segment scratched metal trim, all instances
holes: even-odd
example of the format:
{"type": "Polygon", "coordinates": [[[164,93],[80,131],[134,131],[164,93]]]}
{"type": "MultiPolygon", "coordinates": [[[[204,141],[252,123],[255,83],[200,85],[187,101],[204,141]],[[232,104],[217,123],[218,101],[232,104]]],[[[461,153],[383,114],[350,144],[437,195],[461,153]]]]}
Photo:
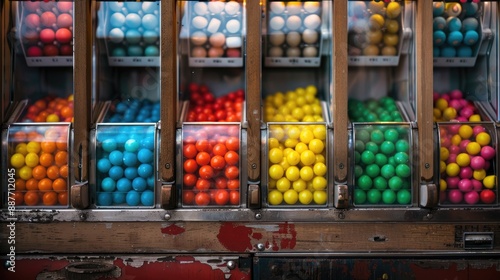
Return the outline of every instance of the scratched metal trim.
{"type": "Polygon", "coordinates": [[[173,210],[153,209],[88,209],[84,210],[62,209],[34,209],[16,210],[14,217],[10,216],[8,211],[4,208],[0,213],[0,219],[4,221],[32,222],[36,223],[59,222],[75,222],[79,221],[98,222],[127,222],[168,221],[172,222],[183,221],[210,221],[219,222],[223,221],[244,222],[320,222],[324,223],[331,222],[335,223],[350,222],[403,222],[446,223],[499,223],[500,208],[480,209],[446,209],[430,210],[415,208],[396,209],[392,208],[376,208],[339,210],[335,209],[245,209],[177,209],[173,210]]]}

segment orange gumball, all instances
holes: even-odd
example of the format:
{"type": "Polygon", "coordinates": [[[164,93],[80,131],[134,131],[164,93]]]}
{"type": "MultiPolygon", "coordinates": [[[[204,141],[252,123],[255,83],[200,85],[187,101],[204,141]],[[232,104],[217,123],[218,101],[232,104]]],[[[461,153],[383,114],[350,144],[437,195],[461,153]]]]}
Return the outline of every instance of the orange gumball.
{"type": "Polygon", "coordinates": [[[30,191],[38,191],[38,185],[39,181],[33,178],[31,178],[26,181],[26,189],[30,191]]]}
{"type": "Polygon", "coordinates": [[[13,196],[15,203],[16,206],[22,205],[24,201],[24,193],[22,192],[17,191],[13,193],[13,196]]]}
{"type": "Polygon", "coordinates": [[[45,178],[41,180],[40,180],[38,184],[38,189],[43,192],[50,191],[52,191],[53,190],[52,185],[52,180],[48,179],[49,178],[45,178]]]}
{"type": "Polygon", "coordinates": [[[66,106],[62,108],[61,109],[60,113],[63,118],[69,118],[73,117],[73,109],[67,106],[66,106]]]}
{"type": "Polygon", "coordinates": [[[13,134],[13,137],[16,142],[20,142],[28,140],[27,139],[27,134],[23,131],[18,131],[13,134]]]}
{"type": "Polygon", "coordinates": [[[52,206],[57,204],[58,202],[58,195],[54,192],[51,191],[44,193],[42,199],[44,205],[48,206],[52,206]]]}
{"type": "Polygon", "coordinates": [[[59,193],[60,192],[67,191],[67,185],[66,180],[62,179],[63,178],[58,178],[53,181],[52,186],[53,190],[59,193]]]}
{"type": "Polygon", "coordinates": [[[37,180],[41,180],[45,178],[46,176],[46,169],[45,167],[41,165],[36,165],[32,170],[32,177],[37,180]]]}
{"type": "Polygon", "coordinates": [[[24,196],[24,202],[29,206],[34,206],[38,204],[39,200],[39,196],[37,191],[28,191],[24,196]]]}
{"type": "Polygon", "coordinates": [[[68,165],[64,165],[60,167],[59,171],[59,175],[63,178],[68,178],[68,177],[69,170],[68,165]]]}
{"type": "Polygon", "coordinates": [[[67,149],[67,138],[63,136],[62,136],[58,138],[56,142],[57,149],[61,151],[66,151],[67,149]]]}
{"type": "Polygon", "coordinates": [[[39,158],[39,164],[45,167],[49,167],[54,164],[54,156],[50,153],[42,153],[39,158]]]}
{"type": "Polygon", "coordinates": [[[60,166],[64,165],[68,163],[68,153],[65,151],[58,151],[55,155],[55,157],[54,157],[56,165],[60,166]]]}
{"type": "Polygon", "coordinates": [[[57,147],[55,142],[49,141],[42,141],[40,145],[41,145],[41,148],[42,152],[51,153],[55,152],[57,147]]]}
{"type": "Polygon", "coordinates": [[[47,103],[43,100],[39,100],[35,102],[34,105],[39,108],[41,109],[45,109],[47,107],[47,103]]]}
{"type": "Polygon", "coordinates": [[[15,190],[18,191],[26,190],[26,181],[24,179],[18,178],[17,178],[15,182],[15,190]]]}
{"type": "Polygon", "coordinates": [[[54,180],[60,177],[59,171],[59,167],[55,165],[51,165],[53,166],[48,167],[46,173],[48,178],[52,180],[54,180]]]}
{"type": "Polygon", "coordinates": [[[58,201],[60,205],[67,205],[68,203],[68,196],[67,192],[60,192],[62,193],[58,193],[58,201]]]}

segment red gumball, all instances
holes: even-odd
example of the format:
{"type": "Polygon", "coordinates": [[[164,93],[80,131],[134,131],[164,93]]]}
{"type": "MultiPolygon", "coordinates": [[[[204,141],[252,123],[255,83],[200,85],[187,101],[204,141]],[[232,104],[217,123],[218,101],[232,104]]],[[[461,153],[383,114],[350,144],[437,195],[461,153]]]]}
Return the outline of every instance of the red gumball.
{"type": "Polygon", "coordinates": [[[239,48],[230,48],[226,50],[226,56],[229,57],[241,57],[241,52],[239,48]]]}
{"type": "Polygon", "coordinates": [[[72,33],[69,29],[65,28],[61,28],[57,30],[55,34],[56,40],[63,44],[69,43],[71,41],[72,37],[72,33]]]}
{"type": "Polygon", "coordinates": [[[29,28],[34,29],[38,28],[40,25],[40,18],[37,14],[33,13],[28,15],[27,15],[25,19],[26,26],[29,28]]]}
{"type": "Polygon", "coordinates": [[[482,190],[480,194],[480,198],[481,202],[485,203],[486,204],[490,204],[494,202],[496,198],[496,197],[495,193],[491,190],[487,189],[483,190],[482,190]]]}
{"type": "Polygon", "coordinates": [[[35,57],[42,56],[43,53],[41,48],[37,46],[32,46],[27,49],[27,56],[30,57],[35,57]]]}
{"type": "Polygon", "coordinates": [[[61,45],[59,49],[60,55],[65,56],[72,56],[73,54],[73,48],[72,46],[68,44],[63,44],[65,45],[61,45]]]}
{"type": "Polygon", "coordinates": [[[52,29],[46,28],[47,29],[43,29],[40,33],[40,41],[47,44],[52,44],[55,39],[55,33],[52,29]]]}
{"type": "Polygon", "coordinates": [[[35,30],[26,30],[22,35],[26,43],[35,44],[39,41],[39,33],[35,30]]]}
{"type": "Polygon", "coordinates": [[[45,27],[53,27],[56,23],[56,17],[54,13],[49,11],[47,11],[41,14],[40,20],[41,24],[45,27]]]}
{"type": "Polygon", "coordinates": [[[69,12],[73,9],[73,5],[72,2],[58,2],[57,5],[58,10],[63,13],[65,13],[69,12]]]}
{"type": "Polygon", "coordinates": [[[73,23],[73,17],[70,15],[65,13],[61,13],[57,18],[57,26],[60,28],[67,28],[72,27],[73,23]]]}
{"type": "Polygon", "coordinates": [[[49,44],[44,46],[43,51],[44,56],[55,56],[59,55],[59,50],[55,45],[49,44]]]}

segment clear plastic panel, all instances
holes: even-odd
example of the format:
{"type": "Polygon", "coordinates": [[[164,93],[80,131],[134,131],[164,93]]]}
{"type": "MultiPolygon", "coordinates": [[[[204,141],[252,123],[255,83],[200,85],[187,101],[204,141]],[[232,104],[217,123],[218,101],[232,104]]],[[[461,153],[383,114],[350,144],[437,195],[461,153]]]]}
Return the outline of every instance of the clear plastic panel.
{"type": "Polygon", "coordinates": [[[439,165],[438,163],[439,171],[440,205],[446,207],[461,206],[466,207],[489,206],[496,206],[498,202],[497,174],[497,138],[496,129],[493,123],[472,123],[438,123],[439,141],[439,165]]]}
{"type": "Polygon", "coordinates": [[[6,157],[8,161],[6,178],[3,185],[9,199],[14,198],[16,208],[53,208],[68,207],[69,199],[70,172],[69,163],[69,135],[70,131],[69,124],[56,124],[52,123],[47,125],[42,124],[38,125],[32,124],[10,126],[7,133],[7,150],[6,157]]]}
{"type": "Polygon", "coordinates": [[[286,206],[307,207],[317,207],[326,206],[328,198],[327,190],[328,182],[328,140],[326,142],[328,130],[325,123],[309,123],[269,124],[268,128],[266,156],[267,161],[265,165],[267,178],[267,188],[265,192],[268,205],[280,207],[286,206]]]}
{"type": "Polygon", "coordinates": [[[96,207],[101,208],[152,208],[155,204],[155,188],[157,181],[157,152],[156,125],[152,124],[134,125],[135,124],[119,125],[110,125],[102,124],[97,126],[96,132],[95,153],[95,181],[94,179],[95,201],[96,207]]]}
{"type": "Polygon", "coordinates": [[[240,207],[240,195],[242,178],[241,169],[241,145],[240,124],[212,124],[184,124],[182,131],[182,158],[179,170],[182,170],[180,182],[182,195],[181,196],[181,202],[183,207],[240,207]]]}
{"type": "Polygon", "coordinates": [[[158,122],[160,118],[160,30],[161,15],[160,10],[160,1],[142,1],[134,2],[112,1],[96,1],[96,11],[97,27],[95,31],[95,50],[96,62],[94,66],[96,77],[96,88],[94,102],[106,104],[95,108],[101,108],[103,112],[96,112],[99,122],[112,123],[145,123],[158,122]]]}
{"type": "Polygon", "coordinates": [[[353,194],[353,203],[356,207],[391,206],[398,207],[411,205],[413,192],[412,185],[414,170],[412,142],[412,132],[411,127],[407,124],[355,124],[354,127],[352,165],[353,174],[351,174],[354,187],[353,194]]]}

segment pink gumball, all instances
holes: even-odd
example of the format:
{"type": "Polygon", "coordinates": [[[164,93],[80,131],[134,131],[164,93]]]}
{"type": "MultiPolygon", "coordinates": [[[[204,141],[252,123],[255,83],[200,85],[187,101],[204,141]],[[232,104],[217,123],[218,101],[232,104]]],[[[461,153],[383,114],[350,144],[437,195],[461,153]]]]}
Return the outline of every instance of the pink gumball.
{"type": "Polygon", "coordinates": [[[485,132],[486,130],[483,126],[479,125],[478,126],[474,126],[473,129],[473,135],[476,136],[481,132],[485,132]]]}
{"type": "Polygon", "coordinates": [[[465,106],[467,107],[462,108],[462,110],[460,110],[459,114],[460,116],[465,118],[467,119],[474,114],[474,109],[473,109],[469,106],[465,106]]]}
{"type": "Polygon", "coordinates": [[[473,156],[470,161],[470,167],[475,170],[485,169],[485,161],[483,157],[479,156],[473,156]]]}
{"type": "Polygon", "coordinates": [[[72,33],[69,29],[65,28],[62,28],[58,29],[55,35],[57,41],[58,41],[62,44],[64,44],[69,43],[72,39],[72,33]]]}
{"type": "Polygon", "coordinates": [[[456,160],[457,154],[450,154],[447,160],[446,161],[447,164],[454,163],[456,163],[456,160]]]}
{"type": "Polygon", "coordinates": [[[36,10],[40,8],[40,3],[38,2],[31,2],[25,1],[24,4],[24,8],[30,12],[36,12],[36,10]]]}
{"type": "Polygon", "coordinates": [[[461,99],[463,98],[463,94],[460,90],[456,89],[457,90],[452,90],[449,94],[452,99],[461,99]]]}
{"type": "Polygon", "coordinates": [[[465,192],[464,199],[466,203],[471,205],[475,204],[479,202],[479,194],[475,191],[470,191],[466,193],[465,192]]]}
{"type": "Polygon", "coordinates": [[[473,170],[469,167],[468,166],[464,167],[461,167],[460,170],[459,177],[462,179],[468,179],[472,178],[473,174],[473,170]]]}
{"type": "Polygon", "coordinates": [[[448,126],[448,131],[452,134],[458,134],[459,130],[461,126],[460,124],[455,124],[448,126]]]}
{"type": "Polygon", "coordinates": [[[226,56],[229,57],[241,57],[241,52],[239,48],[228,48],[226,51],[226,56]]]}
{"type": "Polygon", "coordinates": [[[448,200],[452,203],[456,204],[461,202],[463,198],[463,195],[461,191],[457,189],[453,189],[455,190],[450,190],[448,193],[448,200]]]}
{"type": "Polygon", "coordinates": [[[72,10],[73,9],[73,5],[72,2],[58,2],[57,5],[58,10],[63,13],[66,13],[72,10]]]}
{"type": "Polygon", "coordinates": [[[456,145],[451,145],[448,149],[450,154],[456,154],[460,153],[460,147],[456,145]]]}
{"type": "Polygon", "coordinates": [[[482,182],[475,179],[471,179],[472,184],[474,192],[475,191],[480,191],[483,189],[483,185],[482,182]]]}
{"type": "Polygon", "coordinates": [[[466,179],[461,179],[458,184],[458,189],[463,192],[468,192],[472,190],[473,190],[473,185],[471,181],[472,180],[466,179]]]}
{"type": "Polygon", "coordinates": [[[461,122],[467,122],[468,120],[469,119],[462,116],[459,116],[455,118],[456,121],[461,122]]]}
{"type": "Polygon", "coordinates": [[[445,99],[448,103],[450,100],[450,96],[447,94],[443,94],[439,97],[445,99]]]}
{"type": "Polygon", "coordinates": [[[460,180],[460,178],[455,176],[453,177],[447,177],[446,179],[447,187],[451,189],[455,189],[458,188],[458,184],[460,180]]]}
{"type": "Polygon", "coordinates": [[[433,92],[433,102],[436,102],[440,97],[439,93],[435,92],[433,92]]]}
{"type": "Polygon", "coordinates": [[[37,57],[42,56],[43,53],[41,48],[37,46],[32,46],[27,49],[27,56],[30,57],[37,57]]]}
{"type": "Polygon", "coordinates": [[[491,164],[491,162],[489,161],[485,161],[484,168],[484,170],[488,170],[490,168],[491,164]]]}
{"type": "Polygon", "coordinates": [[[53,27],[56,23],[56,17],[54,13],[49,11],[47,11],[41,14],[40,20],[41,24],[45,27],[53,27]]]}
{"type": "Polygon", "coordinates": [[[57,26],[60,28],[68,28],[72,27],[73,23],[73,17],[70,15],[66,13],[61,13],[57,18],[57,26]]]}
{"type": "Polygon", "coordinates": [[[465,139],[461,141],[459,145],[461,153],[462,152],[466,152],[466,147],[470,142],[470,140],[466,139],[465,139]]]}
{"type": "Polygon", "coordinates": [[[451,140],[450,137],[446,136],[445,137],[441,137],[440,143],[442,147],[444,147],[449,148],[451,144],[451,140]]]}
{"type": "Polygon", "coordinates": [[[470,105],[470,102],[468,100],[464,99],[461,99],[459,100],[463,107],[470,105]]]}
{"type": "Polygon", "coordinates": [[[486,160],[490,160],[494,158],[496,154],[496,153],[495,149],[490,146],[484,146],[481,148],[480,155],[486,160]]]}
{"type": "Polygon", "coordinates": [[[459,100],[453,99],[449,101],[449,107],[455,108],[457,111],[457,112],[461,110],[463,106],[460,102],[459,100]]]}

